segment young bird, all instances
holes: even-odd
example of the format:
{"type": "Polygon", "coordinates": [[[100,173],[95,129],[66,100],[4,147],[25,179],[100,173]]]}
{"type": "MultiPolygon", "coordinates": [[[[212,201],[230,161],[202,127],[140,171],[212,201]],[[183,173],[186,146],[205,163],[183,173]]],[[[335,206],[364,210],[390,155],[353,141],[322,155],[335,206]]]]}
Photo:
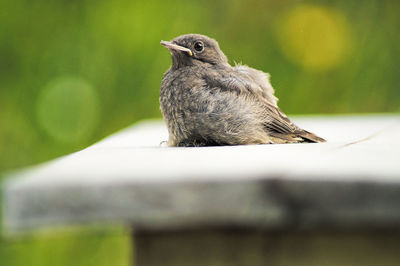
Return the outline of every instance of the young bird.
{"type": "Polygon", "coordinates": [[[313,142],[324,142],[325,140],[294,125],[279,108],[267,73],[242,65],[231,66],[215,40],[203,35],[193,34],[179,36],[170,42],[161,40],[161,44],[170,50],[172,57],[172,65],[163,76],[160,94],[160,102],[161,110],[169,132],[169,138],[167,144],[171,146],[205,146],[284,143],[313,142]]]}

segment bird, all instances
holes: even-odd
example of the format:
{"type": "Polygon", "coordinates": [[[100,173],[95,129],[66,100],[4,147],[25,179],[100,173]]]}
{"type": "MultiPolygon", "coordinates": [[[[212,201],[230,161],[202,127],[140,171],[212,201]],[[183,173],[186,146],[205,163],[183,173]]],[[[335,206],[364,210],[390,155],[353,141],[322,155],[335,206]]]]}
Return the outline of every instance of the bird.
{"type": "Polygon", "coordinates": [[[274,94],[274,90],[270,82],[270,75],[261,71],[242,64],[230,65],[226,56],[221,50],[217,41],[207,36],[198,34],[187,34],[176,37],[171,41],[161,41],[162,45],[169,49],[172,59],[172,66],[164,73],[161,84],[159,101],[162,114],[168,129],[169,136],[167,146],[188,147],[237,145],[262,144],[307,143],[326,142],[324,139],[295,125],[278,107],[278,99],[274,94]]]}

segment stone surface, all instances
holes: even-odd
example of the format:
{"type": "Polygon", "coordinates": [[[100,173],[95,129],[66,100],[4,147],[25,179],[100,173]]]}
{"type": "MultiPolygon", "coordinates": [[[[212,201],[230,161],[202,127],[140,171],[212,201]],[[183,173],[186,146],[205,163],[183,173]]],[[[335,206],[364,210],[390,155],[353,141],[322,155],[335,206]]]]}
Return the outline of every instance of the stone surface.
{"type": "Polygon", "coordinates": [[[327,143],[188,148],[171,148],[159,146],[167,137],[166,129],[161,121],[146,121],[124,130],[84,150],[20,172],[13,174],[4,185],[4,214],[6,229],[16,231],[52,226],[98,222],[119,222],[132,224],[134,228],[150,230],[203,227],[230,226],[266,228],[313,228],[324,226],[341,228],[380,227],[400,227],[400,115],[367,115],[363,116],[337,116],[293,117],[298,125],[327,139],[327,143]]]}

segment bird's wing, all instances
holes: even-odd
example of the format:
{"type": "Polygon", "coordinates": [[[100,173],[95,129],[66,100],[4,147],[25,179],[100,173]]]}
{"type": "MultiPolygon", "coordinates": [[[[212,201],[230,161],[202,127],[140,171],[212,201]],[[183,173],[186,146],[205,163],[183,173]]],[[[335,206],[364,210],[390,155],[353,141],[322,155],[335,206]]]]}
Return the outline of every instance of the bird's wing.
{"type": "Polygon", "coordinates": [[[241,76],[230,73],[225,73],[222,75],[218,73],[210,72],[205,76],[204,80],[209,88],[217,88],[223,91],[227,91],[234,92],[238,94],[245,94],[249,95],[252,99],[252,101],[256,102],[263,107],[266,124],[265,125],[267,128],[280,133],[291,133],[295,131],[296,127],[278,107],[263,96],[264,91],[258,86],[256,86],[252,80],[246,79],[241,76]]]}
{"type": "Polygon", "coordinates": [[[285,142],[325,142],[326,140],[312,133],[300,128],[289,120],[289,118],[277,107],[265,103],[265,113],[264,126],[268,131],[270,136],[277,138],[285,142]]]}
{"type": "MultiPolygon", "coordinates": [[[[247,94],[256,102],[262,107],[262,114],[265,128],[269,135],[283,142],[300,142],[304,141],[311,142],[324,142],[325,140],[311,133],[300,128],[290,121],[288,117],[281,111],[277,105],[277,100],[273,93],[273,89],[268,90],[260,86],[252,79],[242,75],[235,74],[235,72],[231,73],[220,73],[210,72],[205,76],[204,80],[209,88],[218,88],[223,91],[228,91],[235,92],[239,94],[247,94]]],[[[258,71],[247,67],[245,68],[256,71],[258,71]]]]}
{"type": "Polygon", "coordinates": [[[289,119],[279,108],[272,105],[264,101],[263,106],[265,111],[264,114],[265,117],[264,120],[265,121],[264,126],[270,131],[282,134],[288,134],[296,132],[299,128],[289,120],[289,119]]]}
{"type": "Polygon", "coordinates": [[[271,104],[274,106],[278,106],[277,105],[278,98],[274,95],[274,90],[270,82],[270,76],[269,74],[241,64],[236,64],[233,68],[240,76],[244,76],[246,80],[247,79],[250,80],[254,83],[259,87],[259,95],[264,98],[271,104]]]}
{"type": "Polygon", "coordinates": [[[274,94],[274,90],[270,82],[270,76],[269,74],[241,64],[237,64],[234,68],[235,70],[245,76],[259,85],[263,92],[254,92],[258,95],[265,100],[267,106],[264,109],[267,114],[266,122],[265,126],[274,133],[269,134],[276,134],[279,138],[291,141],[301,138],[305,141],[310,142],[325,142],[324,139],[319,137],[314,134],[300,128],[291,122],[287,116],[280,110],[277,104],[278,99],[274,94]]]}
{"type": "Polygon", "coordinates": [[[243,93],[248,94],[266,101],[273,106],[277,107],[277,103],[278,99],[274,95],[274,90],[271,85],[269,81],[269,76],[268,74],[246,66],[242,65],[237,65],[234,67],[230,67],[228,68],[224,67],[220,69],[215,69],[218,71],[210,71],[204,74],[203,78],[209,87],[219,87],[224,90],[227,90],[239,93],[243,93]]]}

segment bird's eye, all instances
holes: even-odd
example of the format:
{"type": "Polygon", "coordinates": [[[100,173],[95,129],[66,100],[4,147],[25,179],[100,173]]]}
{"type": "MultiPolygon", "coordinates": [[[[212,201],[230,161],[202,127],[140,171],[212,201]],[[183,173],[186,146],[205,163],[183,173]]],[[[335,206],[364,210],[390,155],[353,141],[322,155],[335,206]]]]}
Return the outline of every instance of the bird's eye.
{"type": "Polygon", "coordinates": [[[194,45],[194,49],[199,52],[203,51],[204,47],[204,44],[200,41],[196,42],[194,45]]]}

